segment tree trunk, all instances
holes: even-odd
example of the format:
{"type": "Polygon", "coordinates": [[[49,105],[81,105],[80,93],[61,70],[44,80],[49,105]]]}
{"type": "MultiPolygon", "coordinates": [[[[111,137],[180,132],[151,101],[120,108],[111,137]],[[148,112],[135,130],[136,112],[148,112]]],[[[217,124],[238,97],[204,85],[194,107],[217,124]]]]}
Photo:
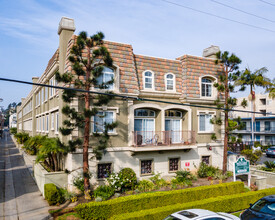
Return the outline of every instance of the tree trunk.
{"type": "Polygon", "coordinates": [[[59,171],[58,161],[57,158],[57,154],[55,153],[52,154],[54,166],[54,171],[59,171]]]}
{"type": "MultiPolygon", "coordinates": [[[[90,117],[85,117],[84,135],[83,154],[83,170],[84,186],[84,190],[86,199],[88,199],[89,192],[90,186],[89,179],[89,175],[88,152],[89,145],[90,125],[90,117]]],[[[90,90],[90,84],[88,81],[89,78],[90,80],[90,68],[86,68],[86,81],[85,90],[88,91],[90,90]]],[[[90,94],[87,92],[84,97],[85,101],[85,109],[89,110],[90,106],[90,94]]],[[[88,61],[87,66],[90,67],[90,48],[88,48],[88,54],[87,59],[88,61]]]]}
{"type": "MultiPolygon", "coordinates": [[[[225,127],[224,140],[224,146],[223,163],[223,173],[225,174],[227,170],[227,159],[228,141],[228,132],[229,134],[228,127],[228,110],[225,110],[225,122],[224,129],[225,127]]],[[[225,73],[225,104],[225,108],[228,109],[228,100],[229,96],[228,79],[228,68],[226,68],[225,73]]]]}

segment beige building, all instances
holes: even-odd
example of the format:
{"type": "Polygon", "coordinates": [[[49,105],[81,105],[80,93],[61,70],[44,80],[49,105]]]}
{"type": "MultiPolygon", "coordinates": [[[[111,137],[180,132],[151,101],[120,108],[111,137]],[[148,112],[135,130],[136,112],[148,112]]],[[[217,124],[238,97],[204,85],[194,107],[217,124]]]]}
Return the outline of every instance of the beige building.
{"type": "MultiPolygon", "coordinates": [[[[134,54],[132,46],[127,44],[105,41],[103,42],[110,52],[114,62],[113,68],[105,68],[103,78],[114,78],[114,84],[109,88],[118,94],[139,98],[149,98],[161,101],[166,101],[178,104],[171,104],[156,102],[148,102],[129,99],[116,98],[107,106],[101,106],[99,113],[106,116],[92,118],[92,131],[103,129],[97,123],[117,121],[119,126],[109,132],[111,137],[109,146],[101,161],[90,160],[90,168],[93,183],[104,179],[111,170],[116,172],[125,167],[133,168],[139,178],[148,178],[154,173],[160,172],[164,176],[168,177],[174,175],[174,172],[181,169],[194,171],[201,161],[220,167],[222,166],[223,144],[221,133],[221,127],[210,123],[210,119],[218,114],[218,110],[205,108],[209,106],[213,106],[218,94],[213,84],[218,78],[217,71],[218,67],[214,62],[213,56],[217,51],[217,47],[207,48],[204,52],[204,57],[185,55],[173,60],[134,54]],[[212,133],[217,133],[218,141],[211,141],[212,133]],[[198,104],[205,107],[199,107],[191,106],[198,104]]],[[[65,141],[58,129],[62,125],[63,117],[61,110],[64,105],[61,96],[62,91],[57,89],[34,86],[28,96],[22,100],[22,104],[17,110],[18,130],[27,132],[33,135],[42,134],[51,137],[58,137],[65,141]]],[[[68,59],[69,52],[77,37],[74,33],[75,28],[73,19],[62,18],[58,27],[59,41],[59,47],[50,60],[45,71],[41,77],[33,77],[33,82],[56,85],[55,76],[56,71],[63,73],[71,70],[71,65],[68,59]]],[[[82,167],[82,150],[77,148],[77,151],[68,155],[65,164],[65,168],[70,171],[82,167]]],[[[68,182],[70,186],[76,174],[79,170],[68,175],[68,182]]],[[[72,104],[76,109],[81,107],[76,99],[72,104]]],[[[80,132],[76,130],[72,136],[79,136],[80,132]]]]}
{"type": "MultiPolygon", "coordinates": [[[[253,129],[252,128],[252,123],[251,119],[252,115],[251,113],[243,112],[231,112],[231,117],[234,118],[241,117],[242,121],[246,126],[241,130],[235,131],[242,135],[243,142],[249,145],[252,145],[252,141],[256,141],[261,143],[263,145],[275,145],[275,119],[274,115],[270,115],[267,113],[275,113],[275,100],[270,99],[268,94],[255,94],[255,111],[264,113],[262,114],[255,114],[255,119],[253,129]]],[[[233,109],[241,110],[252,111],[251,104],[247,97],[242,97],[237,99],[237,106],[233,109]],[[246,99],[248,105],[245,109],[241,105],[242,99],[246,99]]]]}

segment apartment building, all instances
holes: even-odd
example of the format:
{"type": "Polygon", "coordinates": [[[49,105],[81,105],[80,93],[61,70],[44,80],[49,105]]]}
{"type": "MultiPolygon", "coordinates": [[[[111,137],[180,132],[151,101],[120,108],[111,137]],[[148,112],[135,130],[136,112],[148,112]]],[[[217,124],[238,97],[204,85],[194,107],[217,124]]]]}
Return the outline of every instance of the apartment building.
{"type": "MultiPolygon", "coordinates": [[[[275,100],[270,99],[268,94],[255,94],[255,111],[264,113],[262,114],[255,114],[255,119],[253,125],[253,129],[254,141],[260,142],[263,145],[275,145],[275,116],[267,114],[270,113],[275,113],[275,100]]],[[[234,112],[230,115],[234,118],[241,117],[242,121],[245,125],[243,129],[238,131],[238,133],[242,134],[242,138],[244,143],[251,145],[252,143],[252,122],[251,117],[253,117],[251,113],[241,112],[234,112]]],[[[247,110],[252,110],[251,106],[251,102],[249,101],[247,97],[237,98],[237,107],[234,109],[247,110]],[[247,100],[248,106],[244,109],[240,104],[244,98],[247,100]]]]}
{"type": "MultiPolygon", "coordinates": [[[[116,172],[125,167],[131,167],[140,179],[149,177],[154,173],[160,173],[166,177],[174,175],[175,171],[182,169],[194,171],[201,161],[217,166],[222,168],[223,146],[223,140],[220,126],[211,124],[210,119],[219,113],[218,110],[206,108],[208,106],[215,106],[214,101],[219,94],[212,84],[218,79],[218,67],[214,61],[215,54],[219,48],[212,46],[204,50],[204,57],[186,55],[182,56],[174,60],[147,56],[135,54],[131,45],[127,44],[108,41],[104,41],[104,45],[108,48],[114,61],[113,68],[104,68],[103,79],[114,79],[114,83],[109,87],[114,93],[139,98],[149,98],[161,101],[168,101],[175,104],[171,104],[156,102],[148,102],[129,99],[114,98],[108,106],[99,107],[99,116],[92,119],[92,131],[101,131],[100,123],[118,121],[118,126],[114,129],[108,131],[110,135],[110,144],[102,159],[98,161],[94,159],[89,161],[90,169],[92,176],[92,182],[102,181],[112,171],[116,172]],[[212,133],[217,133],[217,141],[211,141],[212,133]],[[196,103],[206,107],[195,107],[196,103]]],[[[33,135],[42,134],[51,137],[58,137],[66,141],[65,137],[60,134],[59,129],[64,119],[61,109],[64,105],[61,96],[62,91],[34,85],[28,96],[22,100],[22,105],[17,108],[18,131],[25,131],[33,135]]],[[[71,70],[71,64],[68,59],[70,49],[76,40],[74,20],[62,17],[58,27],[59,40],[59,47],[54,54],[41,77],[33,77],[33,82],[56,85],[55,76],[56,71],[63,73],[71,70]]],[[[76,152],[68,154],[65,163],[65,168],[70,171],[82,167],[82,150],[77,148],[76,152]]],[[[69,186],[77,172],[72,172],[68,178],[69,186]]],[[[77,99],[72,104],[76,109],[81,108],[77,99]]],[[[76,130],[69,139],[82,134],[76,130]]],[[[97,143],[91,138],[91,145],[97,143]]]]}

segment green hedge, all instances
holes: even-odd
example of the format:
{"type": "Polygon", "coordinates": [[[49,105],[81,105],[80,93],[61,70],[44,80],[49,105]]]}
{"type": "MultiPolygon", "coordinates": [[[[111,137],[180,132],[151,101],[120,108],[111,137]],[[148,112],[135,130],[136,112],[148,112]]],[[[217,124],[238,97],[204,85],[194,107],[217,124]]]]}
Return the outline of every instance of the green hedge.
{"type": "Polygon", "coordinates": [[[111,219],[115,220],[120,219],[118,220],[128,219],[126,220],[141,219],[150,219],[155,220],[162,219],[171,214],[178,211],[186,209],[196,208],[201,209],[205,209],[217,212],[233,212],[241,210],[248,208],[250,203],[254,203],[259,199],[263,197],[268,195],[275,194],[275,188],[268,189],[257,191],[252,191],[245,193],[223,196],[218,197],[205,199],[200,201],[196,201],[182,204],[178,204],[167,206],[152,209],[148,209],[140,211],[118,215],[113,216],[111,219]]]}
{"type": "Polygon", "coordinates": [[[179,190],[168,191],[162,192],[144,193],[142,194],[123,197],[102,202],[94,202],[83,204],[78,205],[74,210],[84,219],[106,219],[118,214],[133,212],[148,209],[171,205],[179,203],[184,203],[191,202],[208,198],[244,192],[244,186],[242,182],[235,182],[231,183],[227,183],[215,185],[198,187],[179,190]]]}
{"type": "Polygon", "coordinates": [[[49,205],[53,205],[60,204],[64,202],[64,199],[61,192],[60,191],[56,186],[55,184],[51,183],[47,184],[45,184],[44,187],[44,191],[45,199],[48,201],[49,205]]]}

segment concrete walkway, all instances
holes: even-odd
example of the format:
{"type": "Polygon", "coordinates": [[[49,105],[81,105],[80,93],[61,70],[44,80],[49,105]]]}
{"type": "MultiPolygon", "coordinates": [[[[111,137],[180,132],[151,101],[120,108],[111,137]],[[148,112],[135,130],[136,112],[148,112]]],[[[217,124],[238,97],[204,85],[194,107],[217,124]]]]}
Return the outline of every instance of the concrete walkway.
{"type": "Polygon", "coordinates": [[[0,139],[0,220],[40,220],[49,219],[49,215],[48,211],[49,207],[47,203],[42,196],[34,180],[30,174],[25,164],[21,154],[12,141],[8,133],[3,133],[3,139],[0,139]]]}

